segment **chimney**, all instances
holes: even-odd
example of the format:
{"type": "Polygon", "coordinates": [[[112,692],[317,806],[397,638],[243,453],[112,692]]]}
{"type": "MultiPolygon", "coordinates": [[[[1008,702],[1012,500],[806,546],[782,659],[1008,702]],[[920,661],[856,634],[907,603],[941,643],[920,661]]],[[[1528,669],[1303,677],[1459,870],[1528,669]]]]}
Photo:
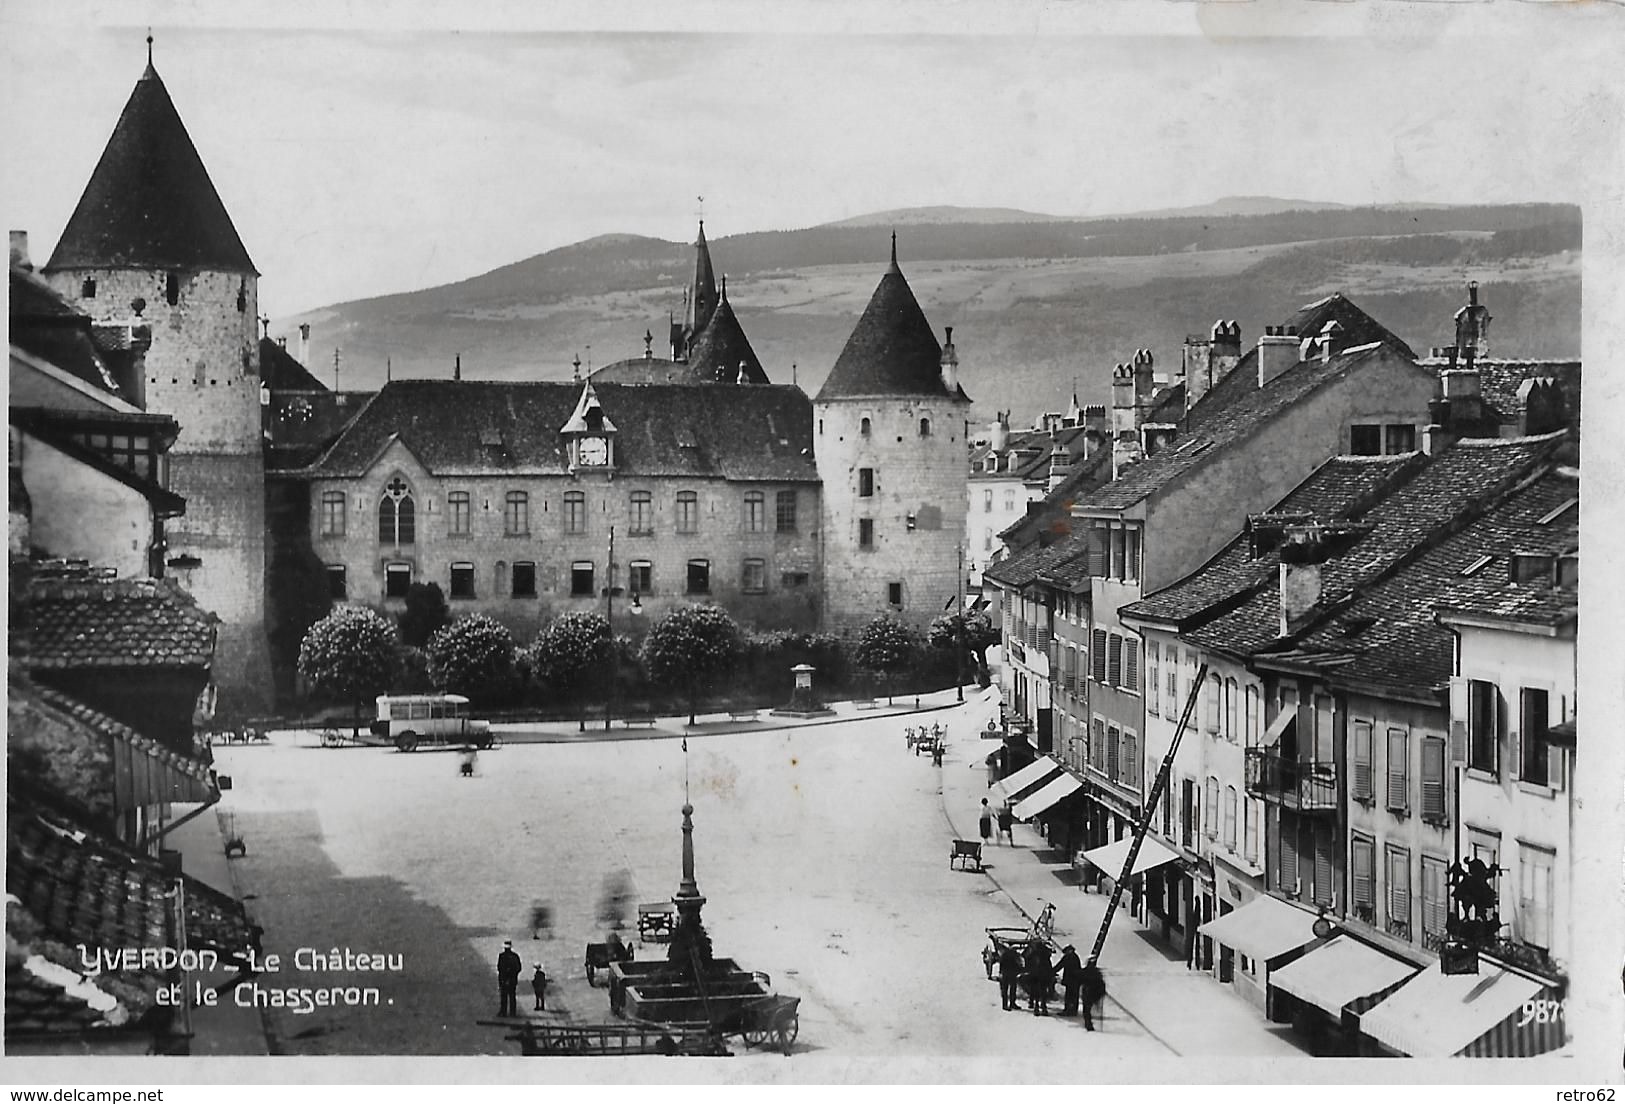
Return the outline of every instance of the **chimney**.
{"type": "Polygon", "coordinates": [[[957,353],[952,339],[953,327],[945,327],[945,339],[940,362],[942,383],[945,390],[951,395],[957,393],[958,389],[957,373],[958,363],[957,353]]]}
{"type": "Polygon", "coordinates": [[[1070,470],[1072,461],[1071,457],[1067,450],[1057,445],[1050,452],[1046,492],[1052,492],[1063,482],[1070,470]]]}
{"type": "Polygon", "coordinates": [[[1308,526],[1289,530],[1285,541],[1280,547],[1280,606],[1279,635],[1285,637],[1297,630],[1320,601],[1322,594],[1322,565],[1328,557],[1326,545],[1320,538],[1318,527],[1308,526]]]}
{"type": "Polygon", "coordinates": [[[1491,317],[1486,307],[1479,303],[1477,281],[1470,281],[1467,286],[1468,304],[1458,310],[1455,316],[1456,332],[1456,346],[1459,357],[1470,366],[1475,360],[1485,358],[1489,355],[1488,332],[1491,317]]]}
{"type": "Polygon", "coordinates": [[[1518,435],[1523,436],[1541,435],[1564,428],[1567,422],[1566,405],[1562,388],[1553,377],[1530,377],[1521,383],[1516,393],[1518,404],[1518,435]]]}
{"type": "Polygon", "coordinates": [[[1149,418],[1153,403],[1153,393],[1155,389],[1154,358],[1151,350],[1142,348],[1136,351],[1132,361],[1134,385],[1135,422],[1136,429],[1144,424],[1149,418]]]}
{"type": "Polygon", "coordinates": [[[748,366],[746,360],[740,359],[735,383],[740,385],[749,384],[748,366]]]}
{"type": "Polygon", "coordinates": [[[1464,368],[1448,369],[1442,373],[1444,398],[1450,401],[1451,424],[1459,435],[1466,435],[1460,431],[1476,426],[1483,418],[1483,406],[1479,371],[1470,365],[1464,368]]]}
{"type": "Polygon", "coordinates": [[[1006,412],[996,412],[995,421],[990,425],[989,448],[996,453],[1002,453],[1008,444],[1009,429],[1006,412]]]}
{"type": "Polygon", "coordinates": [[[1286,370],[1298,362],[1300,350],[1294,327],[1267,327],[1261,336],[1256,351],[1259,387],[1265,387],[1286,370]]]}
{"type": "Polygon", "coordinates": [[[309,365],[309,343],[311,326],[307,322],[299,325],[298,361],[307,368],[309,365]]]}
{"type": "Polygon", "coordinates": [[[32,271],[33,267],[29,254],[28,232],[24,230],[11,230],[9,234],[10,246],[10,264],[14,267],[32,271]]]}
{"type": "Polygon", "coordinates": [[[455,356],[454,367],[454,381],[460,381],[461,379],[460,353],[455,356]]]}
{"type": "Polygon", "coordinates": [[[1135,398],[1135,369],[1132,363],[1120,363],[1114,366],[1112,374],[1112,431],[1114,437],[1122,437],[1125,433],[1134,436],[1138,425],[1135,398]]]}
{"type": "Polygon", "coordinates": [[[1450,447],[1458,437],[1450,430],[1450,400],[1442,398],[1436,398],[1428,402],[1428,424],[1423,428],[1422,443],[1422,452],[1429,456],[1436,456],[1450,447]]]}

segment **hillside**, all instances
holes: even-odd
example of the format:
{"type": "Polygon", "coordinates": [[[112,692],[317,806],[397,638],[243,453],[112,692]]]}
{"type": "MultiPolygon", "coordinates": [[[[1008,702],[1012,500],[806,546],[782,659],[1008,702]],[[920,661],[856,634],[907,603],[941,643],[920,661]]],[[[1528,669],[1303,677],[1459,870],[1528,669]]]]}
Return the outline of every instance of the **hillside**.
{"type": "MultiPolygon", "coordinates": [[[[1340,289],[1420,351],[1448,341],[1465,279],[1477,279],[1495,319],[1491,340],[1496,355],[1578,356],[1581,218],[1573,206],[1522,205],[1493,207],[1326,208],[1245,215],[1151,215],[1097,220],[900,222],[898,256],[933,326],[954,325],[965,387],[976,402],[977,421],[1009,408],[1018,422],[1068,401],[1074,386],[1081,401],[1107,402],[1110,366],[1140,346],[1153,349],[1159,369],[1177,366],[1181,340],[1220,317],[1240,320],[1245,342],[1303,303],[1340,289]]],[[[326,308],[284,322],[277,332],[289,335],[302,320],[312,323],[311,359],[319,372],[342,347],[345,389],[378,386],[388,359],[397,378],[447,374],[456,355],[471,378],[568,379],[575,354],[592,365],[642,354],[646,330],[662,355],[668,312],[681,311],[681,290],[692,269],[691,245],[612,234],[551,251],[458,283],[326,308]]],[[[816,392],[884,270],[890,229],[877,223],[712,237],[713,261],[728,278],[729,298],[771,376],[816,392]]]]}

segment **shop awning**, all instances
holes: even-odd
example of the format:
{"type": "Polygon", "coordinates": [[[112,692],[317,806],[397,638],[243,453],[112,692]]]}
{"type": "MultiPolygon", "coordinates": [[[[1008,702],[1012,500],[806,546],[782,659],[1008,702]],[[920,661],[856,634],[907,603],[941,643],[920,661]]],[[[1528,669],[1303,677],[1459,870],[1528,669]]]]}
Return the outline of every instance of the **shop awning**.
{"type": "Polygon", "coordinates": [[[1202,925],[1198,932],[1251,957],[1267,961],[1306,945],[1316,938],[1311,930],[1316,915],[1274,897],[1260,895],[1236,910],[1202,925]]]}
{"type": "MultiPolygon", "coordinates": [[[[1081,857],[1099,869],[1109,877],[1115,879],[1119,878],[1133,840],[1133,836],[1126,836],[1118,841],[1083,853],[1081,857]]],[[[1145,839],[1136,857],[1131,875],[1140,873],[1177,859],[1178,855],[1148,835],[1145,839]]]]}
{"type": "Polygon", "coordinates": [[[1041,756],[1032,763],[995,783],[990,788],[990,796],[997,804],[1011,799],[1018,801],[1062,771],[1061,765],[1050,756],[1041,756]]]}
{"type": "Polygon", "coordinates": [[[1412,1057],[1528,1057],[1553,1051],[1563,1044],[1562,1018],[1548,1015],[1546,1023],[1537,1023],[1538,1016],[1525,1012],[1525,1003],[1546,996],[1547,984],[1504,969],[1482,958],[1477,975],[1444,975],[1436,962],[1361,1017],[1360,1031],[1388,1047],[1412,1057]]]}
{"type": "Polygon", "coordinates": [[[1013,816],[1019,820],[1027,820],[1045,811],[1072,793],[1082,788],[1082,783],[1072,774],[1064,772],[1054,778],[1030,796],[1019,802],[1013,809],[1013,816]]]}
{"type": "Polygon", "coordinates": [[[1340,935],[1269,975],[1270,984],[1337,1017],[1348,1004],[1393,986],[1417,973],[1418,967],[1377,950],[1346,935],[1340,935]]]}

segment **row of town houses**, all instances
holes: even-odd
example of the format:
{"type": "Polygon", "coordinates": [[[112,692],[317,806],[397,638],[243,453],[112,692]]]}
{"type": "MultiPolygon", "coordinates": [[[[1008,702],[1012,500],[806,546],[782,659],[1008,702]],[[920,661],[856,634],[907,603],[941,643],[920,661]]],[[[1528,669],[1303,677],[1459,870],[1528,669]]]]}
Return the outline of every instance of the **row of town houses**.
{"type": "Polygon", "coordinates": [[[1002,627],[1002,683],[1014,730],[1027,734],[1026,766],[1000,785],[1015,800],[1043,791],[1056,802],[1037,814],[1042,830],[1091,880],[1119,878],[1138,822],[1150,820],[1124,896],[1153,933],[1276,1022],[1293,1022],[1324,1053],[1433,1056],[1541,1054],[1564,1045],[1561,1010],[1570,960],[1579,485],[1579,362],[1493,359],[1487,309],[1471,284],[1451,343],[1422,358],[1341,294],[1307,305],[1245,350],[1233,321],[1185,342],[1178,372],[1160,377],[1147,350],[1114,370],[1112,407],[1074,408],[1014,435],[1001,415],[972,457],[968,538],[981,563],[982,593],[1002,627]],[[981,546],[977,519],[1004,508],[1002,481],[1021,485],[1019,516],[981,546]],[[1177,736],[1164,788],[1155,784],[1177,736]]]}

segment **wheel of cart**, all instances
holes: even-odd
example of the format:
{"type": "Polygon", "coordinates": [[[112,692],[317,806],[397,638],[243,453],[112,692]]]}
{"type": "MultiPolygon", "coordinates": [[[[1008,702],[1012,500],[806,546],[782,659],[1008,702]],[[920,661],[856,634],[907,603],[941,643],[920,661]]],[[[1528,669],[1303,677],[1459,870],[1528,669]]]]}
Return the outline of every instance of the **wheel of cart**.
{"type": "Polygon", "coordinates": [[[400,733],[395,740],[395,746],[399,751],[409,753],[415,751],[418,745],[418,737],[416,732],[410,730],[400,733]]]}
{"type": "Polygon", "coordinates": [[[494,732],[488,732],[475,738],[474,746],[480,750],[489,750],[502,747],[503,742],[500,736],[494,732]]]}
{"type": "Polygon", "coordinates": [[[628,962],[634,960],[635,952],[632,944],[623,942],[602,942],[585,944],[584,965],[589,986],[596,986],[596,976],[601,971],[606,971],[613,962],[628,962]]]}
{"type": "Polygon", "coordinates": [[[322,747],[338,747],[343,745],[344,737],[335,727],[329,726],[321,730],[320,739],[322,747]]]}
{"type": "Polygon", "coordinates": [[[1006,948],[1014,946],[1025,959],[1027,949],[1035,937],[1030,928],[1005,927],[991,927],[985,929],[990,940],[981,952],[987,978],[992,981],[995,977],[998,959],[1006,948]]]}
{"type": "Polygon", "coordinates": [[[747,1046],[763,1046],[773,1039],[785,1055],[789,1055],[799,1032],[799,998],[771,995],[743,1005],[743,1037],[747,1046]]]}

